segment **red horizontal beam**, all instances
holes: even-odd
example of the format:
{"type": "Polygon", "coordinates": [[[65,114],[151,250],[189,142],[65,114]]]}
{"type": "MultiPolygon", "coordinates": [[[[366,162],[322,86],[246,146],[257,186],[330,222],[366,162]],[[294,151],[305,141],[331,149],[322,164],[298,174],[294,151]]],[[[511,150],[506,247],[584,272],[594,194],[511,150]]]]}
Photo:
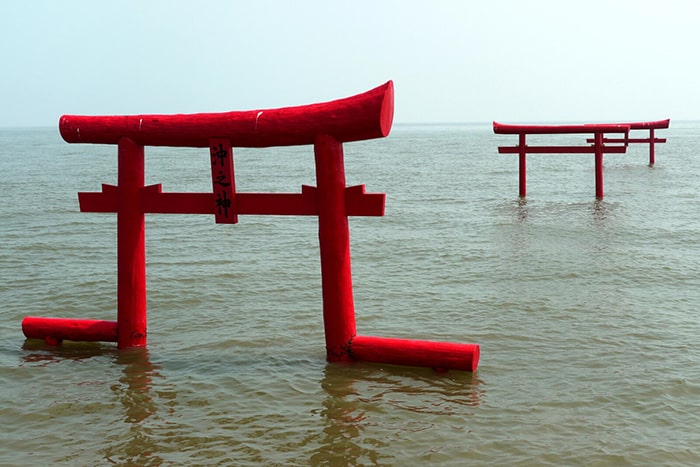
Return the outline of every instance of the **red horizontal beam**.
{"type": "Polygon", "coordinates": [[[42,339],[57,343],[63,340],[80,341],[90,341],[117,342],[117,321],[93,320],[87,319],[53,318],[36,317],[28,316],[23,319],[22,324],[22,329],[24,334],[27,338],[42,339]]]}
{"type": "Polygon", "coordinates": [[[426,367],[449,370],[475,371],[478,365],[480,354],[480,348],[478,344],[466,344],[420,340],[415,340],[356,335],[350,343],[350,355],[356,360],[380,363],[410,366],[426,367]]]}
{"type": "Polygon", "coordinates": [[[345,188],[345,204],[347,216],[384,216],[386,195],[383,193],[366,193],[364,184],[345,188]]]}
{"type": "MultiPolygon", "coordinates": [[[[302,193],[236,193],[235,201],[237,214],[248,215],[318,215],[316,187],[302,185],[302,193]]],[[[161,193],[161,185],[152,185],[142,189],[142,212],[147,213],[174,214],[215,214],[216,205],[213,193],[161,193]]],[[[385,193],[366,193],[364,185],[347,187],[345,193],[346,216],[383,216],[385,211],[385,193]]],[[[118,187],[111,185],[103,185],[103,192],[82,192],[78,193],[81,212],[118,212],[118,187]]]]}
{"type": "Polygon", "coordinates": [[[505,124],[494,121],[493,126],[494,133],[499,134],[566,134],[589,133],[627,133],[630,129],[629,125],[619,124],[587,124],[557,125],[505,124]]]}
{"type": "Polygon", "coordinates": [[[623,123],[619,123],[623,125],[628,125],[632,130],[647,129],[664,129],[669,127],[670,123],[670,119],[666,119],[664,120],[643,122],[623,123]]]}
{"type": "MultiPolygon", "coordinates": [[[[612,143],[652,143],[650,142],[659,143],[666,143],[668,139],[664,138],[605,138],[604,137],[603,142],[612,143]]],[[[594,143],[594,139],[590,138],[585,141],[590,143],[594,143]]]]}
{"type": "MultiPolygon", "coordinates": [[[[236,193],[235,202],[235,210],[237,214],[268,215],[313,215],[317,214],[315,199],[311,199],[308,195],[293,193],[236,193]]],[[[215,214],[215,198],[213,193],[158,193],[143,198],[143,213],[174,214],[215,214]]]]}
{"type": "Polygon", "coordinates": [[[117,212],[118,208],[118,190],[116,186],[107,184],[102,184],[102,192],[79,192],[78,197],[80,209],[81,212],[117,212]]]}
{"type": "Polygon", "coordinates": [[[210,138],[229,138],[233,147],[263,147],[313,144],[317,135],[326,134],[341,142],[364,140],[388,136],[392,125],[394,109],[393,81],[387,83],[361,94],[328,102],[284,108],[228,112],[168,115],[92,116],[63,115],[59,122],[60,133],[66,142],[75,143],[116,144],[123,137],[127,137],[137,144],[146,146],[208,147],[210,138]]]}
{"type": "MultiPolygon", "coordinates": [[[[526,153],[537,154],[566,154],[570,153],[577,154],[591,154],[595,153],[596,149],[594,146],[525,146],[524,151],[526,153]]],[[[498,147],[498,152],[502,154],[519,154],[522,149],[518,146],[507,146],[505,147],[498,147]]],[[[627,149],[623,146],[602,146],[602,153],[625,153],[627,149]]]]}

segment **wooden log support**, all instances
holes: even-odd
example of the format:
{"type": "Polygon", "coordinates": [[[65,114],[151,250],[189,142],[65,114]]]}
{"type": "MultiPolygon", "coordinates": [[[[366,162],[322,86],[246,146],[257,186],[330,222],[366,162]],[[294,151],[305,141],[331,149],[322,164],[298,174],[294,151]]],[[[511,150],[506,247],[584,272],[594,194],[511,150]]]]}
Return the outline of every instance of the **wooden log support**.
{"type": "Polygon", "coordinates": [[[113,321],[82,319],[58,318],[51,318],[28,316],[22,320],[22,329],[26,338],[42,339],[51,344],[59,344],[62,340],[81,341],[97,341],[116,342],[118,338],[117,322],[113,321]]]}
{"type": "Polygon", "coordinates": [[[476,344],[466,344],[420,340],[415,340],[356,335],[352,340],[351,351],[353,358],[364,361],[399,365],[420,366],[446,370],[451,370],[475,371],[478,365],[480,354],[480,346],[476,344]]]}

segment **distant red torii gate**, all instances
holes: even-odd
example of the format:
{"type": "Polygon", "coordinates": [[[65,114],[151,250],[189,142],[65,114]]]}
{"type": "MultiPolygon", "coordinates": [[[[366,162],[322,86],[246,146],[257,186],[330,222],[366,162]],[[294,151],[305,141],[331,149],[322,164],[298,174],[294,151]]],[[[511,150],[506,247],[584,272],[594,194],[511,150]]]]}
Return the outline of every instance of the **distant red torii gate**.
{"type": "MultiPolygon", "coordinates": [[[[666,138],[655,138],[655,129],[668,129],[670,124],[670,119],[666,119],[664,120],[644,122],[620,123],[620,124],[629,126],[631,130],[649,130],[649,134],[648,138],[630,138],[628,132],[624,138],[604,138],[603,142],[618,143],[624,143],[626,147],[630,143],[649,143],[649,165],[655,165],[655,143],[666,143],[666,138]]],[[[594,143],[594,139],[587,139],[587,142],[594,143]]]]}
{"type": "Polygon", "coordinates": [[[498,152],[504,154],[519,154],[519,197],[525,197],[527,192],[526,183],[527,178],[526,157],[528,153],[552,154],[579,153],[593,153],[595,157],[595,192],[597,198],[603,198],[604,194],[603,179],[603,153],[625,153],[629,143],[648,143],[650,148],[649,164],[653,165],[655,161],[654,143],[666,143],[666,138],[655,138],[654,129],[669,128],[670,119],[656,121],[628,123],[595,124],[543,125],[521,124],[506,124],[493,121],[493,131],[497,134],[519,134],[518,146],[498,146],[498,152]],[[528,134],[587,134],[593,134],[593,138],[587,138],[586,143],[593,143],[589,146],[574,145],[558,146],[532,146],[527,144],[526,138],[528,134]],[[630,130],[644,130],[649,129],[649,138],[629,138],[630,130]],[[606,133],[624,134],[623,138],[613,138],[605,137],[606,133]],[[624,145],[614,144],[610,145],[605,143],[621,143],[624,145]]]}
{"type": "Polygon", "coordinates": [[[384,216],[385,195],[365,193],[364,185],[346,188],[343,143],[388,136],[392,125],[394,105],[393,83],[389,81],[383,85],[359,95],[324,103],[276,109],[182,115],[88,116],[61,116],[59,127],[64,140],[71,143],[116,144],[118,148],[118,182],[116,186],[103,184],[101,193],[78,193],[82,212],[117,212],[117,321],[60,318],[26,317],[21,324],[26,338],[37,338],[55,344],[65,340],[117,342],[119,348],[145,346],[147,333],[146,310],[145,213],[214,214],[217,223],[237,223],[239,214],[318,215],[322,282],[323,313],[328,361],[360,360],[394,364],[475,371],[481,351],[478,345],[390,338],[357,335],[353,300],[348,216],[384,216]],[[236,193],[232,147],[265,147],[290,145],[314,145],[317,187],[303,186],[301,193],[236,193]],[[145,167],[144,146],[210,147],[213,193],[163,193],[160,184],[145,187],[145,167]]]}
{"type": "Polygon", "coordinates": [[[519,134],[519,141],[517,146],[498,147],[498,153],[511,153],[519,154],[519,197],[526,197],[526,157],[527,153],[555,154],[574,153],[578,154],[591,153],[595,155],[595,189],[597,198],[603,198],[603,153],[622,153],[626,152],[626,146],[609,146],[604,144],[604,133],[621,133],[627,135],[630,129],[629,125],[609,124],[583,124],[561,125],[539,125],[505,124],[493,121],[493,131],[497,134],[519,134]],[[584,133],[594,134],[593,144],[589,146],[574,145],[560,146],[533,146],[527,145],[526,136],[530,134],[586,134],[584,133]]]}

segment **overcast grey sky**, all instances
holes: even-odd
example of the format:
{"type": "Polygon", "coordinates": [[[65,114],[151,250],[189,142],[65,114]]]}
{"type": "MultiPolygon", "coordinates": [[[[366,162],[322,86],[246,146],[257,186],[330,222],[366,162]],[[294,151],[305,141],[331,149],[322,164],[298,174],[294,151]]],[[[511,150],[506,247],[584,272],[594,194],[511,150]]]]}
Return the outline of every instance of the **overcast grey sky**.
{"type": "Polygon", "coordinates": [[[57,1],[5,0],[0,3],[0,126],[56,126],[61,114],[119,114],[208,112],[270,108],[326,101],[362,92],[393,79],[396,93],[395,122],[508,122],[700,119],[699,1],[693,0],[648,1],[604,0],[569,1],[555,0],[395,0],[296,0],[98,1],[67,0],[57,1]]]}

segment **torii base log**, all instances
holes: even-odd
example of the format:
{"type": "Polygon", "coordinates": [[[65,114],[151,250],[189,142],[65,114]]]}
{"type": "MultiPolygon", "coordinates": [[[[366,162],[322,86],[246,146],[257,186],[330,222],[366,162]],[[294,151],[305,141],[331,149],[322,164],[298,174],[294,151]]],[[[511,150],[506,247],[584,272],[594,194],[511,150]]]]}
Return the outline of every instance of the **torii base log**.
{"type": "Polygon", "coordinates": [[[420,340],[413,340],[397,338],[389,338],[357,335],[351,340],[350,353],[355,360],[408,366],[428,367],[443,370],[450,370],[475,371],[478,365],[480,353],[480,348],[478,344],[466,344],[420,340]]]}
{"type": "Polygon", "coordinates": [[[32,339],[43,339],[49,344],[55,345],[64,340],[81,341],[96,341],[117,342],[117,321],[82,319],[58,318],[49,318],[26,316],[22,322],[22,329],[25,336],[32,339]]]}

